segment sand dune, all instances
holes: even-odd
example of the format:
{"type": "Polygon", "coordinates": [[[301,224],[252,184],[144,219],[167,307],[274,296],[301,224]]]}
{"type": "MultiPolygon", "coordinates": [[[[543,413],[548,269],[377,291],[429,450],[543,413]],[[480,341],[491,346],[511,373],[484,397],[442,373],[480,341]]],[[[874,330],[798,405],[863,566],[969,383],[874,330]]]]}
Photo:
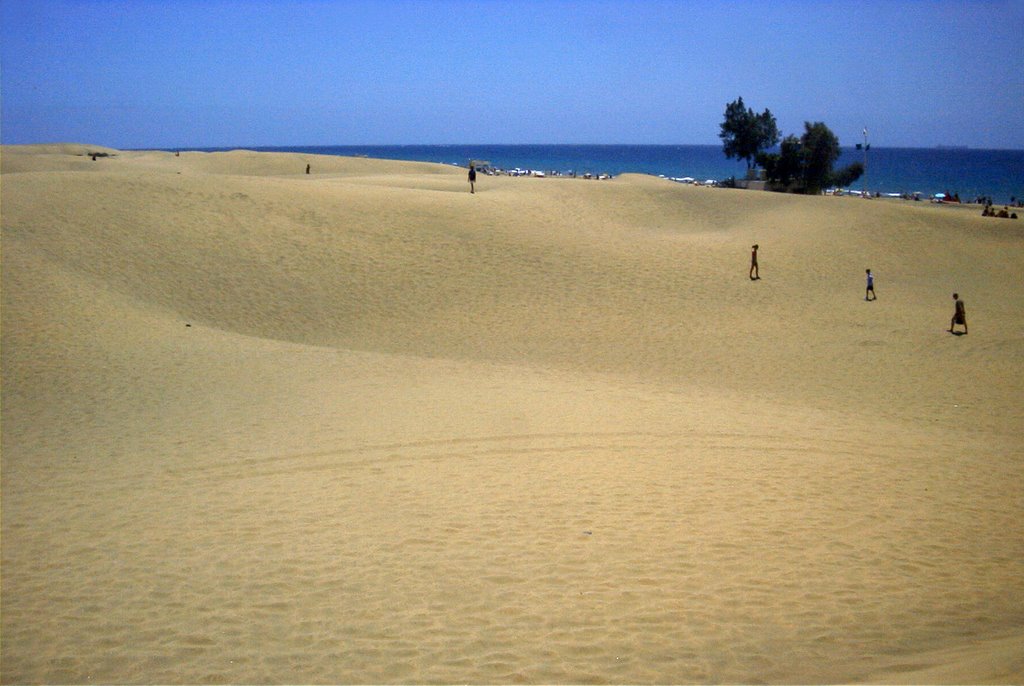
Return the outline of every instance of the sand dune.
{"type": "Polygon", "coordinates": [[[697,188],[631,174],[611,181],[483,177],[471,196],[462,170],[439,165],[278,153],[125,152],[86,146],[5,146],[2,151],[2,678],[4,682],[457,682],[480,683],[856,682],[1019,683],[1024,676],[1024,403],[1024,283],[1017,272],[1024,228],[965,209],[697,188]],[[970,336],[946,334],[955,290],[967,300],[970,336]],[[749,245],[761,244],[761,281],[747,279],[749,245]],[[864,268],[874,271],[879,301],[863,302],[864,268]]]}

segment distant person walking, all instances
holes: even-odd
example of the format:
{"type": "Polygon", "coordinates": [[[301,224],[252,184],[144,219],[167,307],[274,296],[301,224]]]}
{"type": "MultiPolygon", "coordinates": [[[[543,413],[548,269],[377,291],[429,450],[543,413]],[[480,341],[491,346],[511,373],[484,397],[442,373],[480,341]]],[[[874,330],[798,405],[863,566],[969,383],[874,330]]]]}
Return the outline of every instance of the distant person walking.
{"type": "Polygon", "coordinates": [[[311,167],[309,163],[308,165],[307,163],[305,172],[308,176],[310,173],[311,167]]]}
{"type": "Polygon", "coordinates": [[[476,173],[475,165],[471,160],[469,167],[468,175],[468,179],[471,189],[471,193],[475,193],[475,189],[476,173]]]}
{"type": "Polygon", "coordinates": [[[959,297],[958,293],[954,293],[953,298],[955,302],[955,308],[950,327],[949,332],[954,333],[954,327],[958,324],[963,326],[964,328],[963,334],[967,335],[968,331],[964,302],[959,297]]]}
{"type": "Polygon", "coordinates": [[[758,254],[759,244],[754,244],[752,247],[751,259],[750,276],[750,280],[759,280],[758,261],[757,252],[758,254]]]}
{"type": "Polygon", "coordinates": [[[868,301],[877,299],[874,288],[874,278],[871,272],[871,269],[866,269],[866,293],[865,300],[868,301]]]}

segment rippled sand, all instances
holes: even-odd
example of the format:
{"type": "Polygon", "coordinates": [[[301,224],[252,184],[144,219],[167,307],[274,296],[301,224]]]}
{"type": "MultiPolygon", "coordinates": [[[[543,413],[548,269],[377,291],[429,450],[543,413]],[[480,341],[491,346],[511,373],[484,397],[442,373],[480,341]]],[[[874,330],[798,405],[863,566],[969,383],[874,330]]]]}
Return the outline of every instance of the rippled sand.
{"type": "Polygon", "coordinates": [[[963,208],[694,188],[636,175],[605,181],[481,177],[472,196],[463,171],[435,165],[269,153],[135,153],[68,145],[2,149],[2,682],[233,683],[625,683],[794,682],[1019,683],[1024,679],[1024,291],[1019,265],[1024,228],[963,208]],[[948,335],[953,289],[966,300],[971,335],[948,335]],[[747,279],[749,245],[761,244],[761,281],[747,279]],[[870,266],[880,300],[864,303],[862,276],[870,266]]]}

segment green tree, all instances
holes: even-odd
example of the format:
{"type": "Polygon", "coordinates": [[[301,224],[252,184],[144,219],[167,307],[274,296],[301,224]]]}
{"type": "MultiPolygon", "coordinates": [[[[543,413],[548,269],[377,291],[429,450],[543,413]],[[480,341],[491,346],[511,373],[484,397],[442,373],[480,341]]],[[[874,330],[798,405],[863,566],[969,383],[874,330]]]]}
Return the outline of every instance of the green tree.
{"type": "Polygon", "coordinates": [[[774,115],[767,109],[761,114],[755,113],[752,108],[747,108],[740,97],[735,101],[727,104],[719,136],[723,143],[723,150],[726,157],[746,160],[748,171],[752,166],[759,153],[770,148],[779,142],[779,133],[774,115]]]}
{"type": "Polygon", "coordinates": [[[768,180],[785,189],[790,189],[795,181],[803,179],[803,162],[801,141],[795,135],[790,135],[782,140],[779,153],[758,153],[757,162],[765,169],[768,180]]]}
{"type": "Polygon", "coordinates": [[[805,122],[805,131],[800,140],[801,144],[801,155],[803,162],[802,186],[805,193],[812,194],[820,193],[831,181],[833,165],[840,155],[840,148],[838,139],[828,127],[823,122],[805,122]]]}
{"type": "Polygon", "coordinates": [[[839,188],[843,188],[851,186],[854,182],[862,176],[864,172],[864,165],[860,162],[854,162],[848,166],[834,172],[829,185],[839,188]]]}
{"type": "Polygon", "coordinates": [[[840,155],[839,140],[823,122],[805,122],[805,132],[800,138],[790,135],[783,139],[778,153],[759,153],[757,159],[766,171],[768,179],[780,190],[814,194],[831,185],[849,186],[864,173],[863,165],[856,162],[833,173],[833,165],[840,155]]]}

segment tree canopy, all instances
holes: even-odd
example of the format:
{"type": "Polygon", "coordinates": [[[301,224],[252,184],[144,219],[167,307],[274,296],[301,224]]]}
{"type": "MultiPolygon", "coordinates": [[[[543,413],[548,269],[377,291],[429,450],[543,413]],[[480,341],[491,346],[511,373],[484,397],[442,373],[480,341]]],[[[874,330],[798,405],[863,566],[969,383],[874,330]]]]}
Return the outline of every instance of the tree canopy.
{"type": "Polygon", "coordinates": [[[779,153],[759,153],[756,158],[759,165],[764,168],[768,179],[784,188],[791,188],[796,181],[802,180],[803,175],[802,146],[800,139],[793,135],[788,135],[782,140],[779,153]]]}
{"type": "Polygon", "coordinates": [[[838,138],[823,122],[805,122],[805,132],[799,139],[794,135],[787,136],[782,142],[779,153],[759,153],[755,159],[765,169],[768,179],[780,189],[812,194],[820,193],[822,189],[833,185],[844,186],[850,185],[864,173],[863,164],[856,162],[834,173],[833,166],[838,159],[841,151],[838,138]]]}
{"type": "Polygon", "coordinates": [[[766,108],[762,114],[755,113],[753,109],[745,106],[741,96],[735,101],[727,104],[719,136],[723,142],[723,150],[727,158],[746,159],[748,169],[752,168],[754,161],[759,153],[777,144],[779,140],[779,133],[774,115],[766,108]]]}
{"type": "Polygon", "coordinates": [[[805,192],[812,194],[818,193],[830,183],[832,174],[833,165],[839,157],[841,152],[838,139],[830,129],[822,122],[805,123],[805,134],[800,138],[804,161],[804,186],[805,192]]]}
{"type": "Polygon", "coordinates": [[[740,98],[727,104],[719,136],[723,143],[725,157],[746,160],[749,173],[755,162],[765,169],[768,180],[774,184],[775,189],[815,194],[832,185],[847,186],[864,174],[864,165],[856,162],[834,173],[833,168],[841,153],[838,137],[822,122],[805,122],[803,136],[788,135],[782,141],[778,153],[768,153],[779,142],[780,136],[774,115],[767,108],[759,115],[740,98]]]}
{"type": "Polygon", "coordinates": [[[833,173],[830,185],[838,188],[849,187],[864,174],[864,165],[860,162],[855,162],[833,173]]]}

